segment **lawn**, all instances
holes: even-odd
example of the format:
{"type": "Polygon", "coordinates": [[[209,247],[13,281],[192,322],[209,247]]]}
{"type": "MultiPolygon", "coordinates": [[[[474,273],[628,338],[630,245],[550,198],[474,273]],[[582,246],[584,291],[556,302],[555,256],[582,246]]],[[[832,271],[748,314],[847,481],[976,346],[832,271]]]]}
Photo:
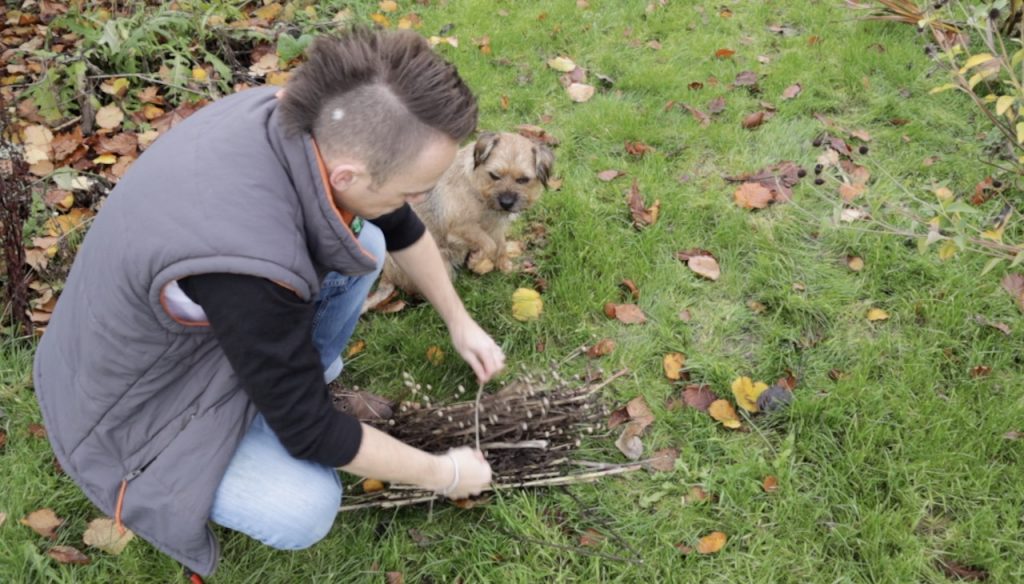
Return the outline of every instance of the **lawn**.
{"type": "MultiPolygon", "coordinates": [[[[456,284],[469,310],[505,349],[513,371],[537,371],[602,338],[615,340],[615,351],[596,359],[568,359],[564,372],[630,370],[605,390],[609,407],[643,395],[657,418],[643,438],[646,454],[668,446],[681,450],[673,472],[641,472],[566,489],[507,492],[467,511],[450,505],[342,513],[327,539],[302,552],[277,552],[223,529],[221,565],[208,582],[380,582],[396,571],[408,582],[944,582],[941,561],[986,571],[993,582],[1024,581],[1024,442],[1004,436],[1024,426],[1024,320],[1000,285],[1006,264],[980,276],[988,258],[962,253],[944,261],[908,238],[861,231],[872,223],[834,223],[839,184],[832,173],[817,187],[812,168],[824,149],[813,142],[823,131],[865,144],[825,125],[815,113],[871,136],[867,154],[852,154],[874,177],[856,203],[879,217],[912,203],[907,190],[925,199],[938,184],[965,193],[991,172],[983,163],[985,122],[964,96],[928,93],[947,79],[922,50],[926,40],[910,26],[859,21],[837,1],[793,0],[754,2],[692,0],[555,2],[459,0],[401,3],[389,19],[416,12],[424,35],[455,36],[459,46],[438,45],[479,96],[482,130],[511,130],[521,124],[536,124],[558,139],[556,173],[562,182],[519,220],[517,234],[547,233],[526,251],[544,282],[542,317],[526,323],[511,318],[511,294],[518,287],[537,287],[537,277],[524,273],[461,276],[456,284]],[[730,431],[697,409],[667,407],[687,383],[666,380],[661,359],[669,352],[685,353],[688,378],[732,400],[730,385],[740,375],[770,383],[792,374],[798,381],[787,410],[742,420],[747,431],[730,431]],[[753,211],[738,207],[725,177],[753,172],[786,159],[810,171],[793,190],[793,201],[753,211]],[[548,59],[565,55],[587,70],[598,93],[584,104],[571,102],[548,59]],[[632,302],[621,280],[635,281],[647,322],[630,326],[604,316],[604,304],[632,302]],[[709,249],[722,267],[717,282],[699,277],[675,256],[678,250],[709,249]],[[625,197],[634,179],[647,204],[661,200],[655,224],[636,229],[625,197]],[[714,530],[728,534],[723,550],[707,555],[680,552],[714,530]],[[726,106],[704,126],[679,103],[706,112],[718,96],[726,106]],[[748,115],[765,109],[773,105],[776,113],[753,130],[741,125],[748,115]],[[757,86],[732,86],[744,70],[757,73],[757,86]],[[642,142],[653,149],[640,157],[627,152],[626,142],[642,142]],[[605,536],[598,543],[580,544],[588,528],[605,536]],[[626,174],[607,183],[596,175],[611,168],[626,174]],[[877,307],[890,318],[871,322],[866,314],[877,307]],[[849,269],[847,256],[863,258],[863,270],[849,269]],[[1009,336],[975,318],[1007,324],[1009,336]],[[792,100],[781,97],[796,82],[803,90],[792,100]],[[762,481],[777,476],[778,489],[766,493],[762,481]],[[698,486],[711,496],[702,502],[691,493],[698,486]]],[[[138,539],[117,557],[83,546],[82,531],[100,513],[54,465],[48,444],[28,429],[42,420],[31,390],[31,342],[6,338],[0,353],[0,426],[7,434],[0,455],[0,582],[173,582],[181,567],[138,539]],[[77,546],[91,557],[90,565],[60,565],[45,555],[52,543],[18,523],[27,513],[48,506],[66,521],[55,543],[77,546]]],[[[342,381],[385,395],[399,394],[402,370],[433,386],[436,399],[453,399],[457,384],[476,385],[450,346],[442,322],[427,305],[391,314],[369,314],[355,333],[367,347],[348,362],[342,381]],[[431,345],[447,354],[440,366],[425,358],[431,345]]],[[[586,454],[622,463],[611,433],[585,443],[586,454]]],[[[331,1],[307,4],[326,22],[343,6],[331,1]]],[[[351,18],[368,22],[378,3],[355,2],[351,18]]],[[[992,201],[982,211],[994,215],[1002,204],[992,201]]]]}

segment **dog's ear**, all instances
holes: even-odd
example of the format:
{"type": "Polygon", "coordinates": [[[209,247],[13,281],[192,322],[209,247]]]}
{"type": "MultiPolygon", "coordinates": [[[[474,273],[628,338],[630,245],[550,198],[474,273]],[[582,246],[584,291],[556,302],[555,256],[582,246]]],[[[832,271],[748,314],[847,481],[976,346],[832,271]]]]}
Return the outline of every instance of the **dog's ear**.
{"type": "Polygon", "coordinates": [[[478,167],[488,159],[499,140],[498,134],[493,132],[485,132],[479,136],[474,148],[474,169],[478,167]]]}
{"type": "Polygon", "coordinates": [[[533,148],[535,163],[535,170],[537,178],[541,181],[542,185],[547,188],[554,161],[554,155],[552,151],[548,146],[541,144],[537,144],[533,148]]]}

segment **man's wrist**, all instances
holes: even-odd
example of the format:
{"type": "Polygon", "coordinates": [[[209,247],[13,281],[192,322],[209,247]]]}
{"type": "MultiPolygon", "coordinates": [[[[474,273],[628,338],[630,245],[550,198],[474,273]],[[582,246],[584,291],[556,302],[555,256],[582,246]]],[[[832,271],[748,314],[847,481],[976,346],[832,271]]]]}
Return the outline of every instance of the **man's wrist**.
{"type": "Polygon", "coordinates": [[[430,473],[431,478],[424,486],[434,492],[441,493],[450,487],[453,481],[454,471],[452,458],[446,454],[431,454],[432,462],[432,470],[430,473]]]}

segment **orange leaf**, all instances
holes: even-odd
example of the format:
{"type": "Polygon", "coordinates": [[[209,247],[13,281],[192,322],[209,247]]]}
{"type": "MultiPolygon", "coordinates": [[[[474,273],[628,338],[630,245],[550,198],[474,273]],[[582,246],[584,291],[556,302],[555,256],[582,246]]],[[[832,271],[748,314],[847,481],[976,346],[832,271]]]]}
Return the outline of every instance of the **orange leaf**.
{"type": "Polygon", "coordinates": [[[775,492],[778,488],[778,480],[775,476],[769,475],[764,478],[763,483],[763,490],[768,493],[775,492]]]}
{"type": "Polygon", "coordinates": [[[664,355],[663,360],[663,369],[666,377],[672,381],[680,380],[682,376],[682,370],[686,362],[686,358],[684,354],[675,352],[664,355]]]}
{"type": "Polygon", "coordinates": [[[715,57],[720,58],[728,58],[732,57],[735,53],[735,51],[727,48],[720,48],[715,53],[715,57]]]}
{"type": "Polygon", "coordinates": [[[642,311],[637,305],[631,304],[618,304],[614,306],[614,317],[621,322],[625,324],[638,324],[646,322],[646,317],[642,311]]]}
{"type": "Polygon", "coordinates": [[[706,536],[703,537],[699,540],[697,548],[698,553],[705,554],[713,554],[718,552],[723,548],[728,538],[724,532],[716,531],[706,536]]]}
{"type": "Polygon", "coordinates": [[[616,345],[615,341],[609,338],[606,338],[601,340],[593,346],[588,349],[587,352],[588,357],[592,358],[596,358],[607,355],[615,349],[616,345]]]}
{"type": "Polygon", "coordinates": [[[709,405],[708,412],[711,417],[720,422],[726,427],[732,429],[736,429],[740,427],[741,423],[731,403],[723,399],[718,399],[709,405]]]}
{"type": "Polygon", "coordinates": [[[746,182],[741,184],[734,194],[734,199],[737,205],[746,209],[760,209],[765,208],[772,202],[774,198],[771,191],[759,183],[750,182],[746,182]]]}

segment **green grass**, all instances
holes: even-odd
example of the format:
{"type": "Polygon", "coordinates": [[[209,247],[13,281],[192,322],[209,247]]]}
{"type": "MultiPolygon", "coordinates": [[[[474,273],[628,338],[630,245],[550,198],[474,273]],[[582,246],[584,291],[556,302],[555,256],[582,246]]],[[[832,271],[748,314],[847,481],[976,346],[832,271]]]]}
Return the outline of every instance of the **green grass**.
{"type": "MultiPolygon", "coordinates": [[[[1002,269],[979,277],[985,258],[962,255],[944,263],[907,241],[830,227],[831,208],[805,179],[795,191],[795,203],[753,213],[737,208],[723,178],[787,159],[810,167],[819,153],[810,142],[824,127],[812,115],[821,112],[849,129],[864,128],[874,137],[866,160],[877,178],[883,168],[920,192],[933,181],[966,193],[987,173],[975,135],[985,129],[965,99],[927,91],[941,82],[912,27],[855,22],[844,9],[814,0],[732,3],[733,18],[720,18],[716,1],[673,2],[646,14],[646,2],[591,0],[587,11],[572,3],[453,1],[419,9],[427,35],[452,22],[461,48],[442,47],[480,97],[483,129],[509,129],[524,123],[539,124],[561,139],[556,167],[564,182],[523,219],[548,226],[548,244],[533,254],[548,285],[542,319],[525,325],[510,318],[510,293],[533,280],[523,275],[464,276],[456,283],[469,309],[503,346],[511,364],[537,370],[583,343],[610,336],[619,346],[595,364],[608,372],[627,366],[632,373],[607,390],[610,405],[643,394],[657,415],[645,449],[677,446],[682,452],[674,473],[634,475],[570,489],[506,494],[470,511],[445,506],[343,514],[328,538],[306,552],[275,552],[237,533],[221,532],[223,559],[211,582],[383,581],[382,571],[402,571],[407,582],[943,582],[937,557],[986,568],[993,582],[1024,581],[1024,444],[1001,437],[1024,424],[1023,320],[999,285],[1002,269]],[[670,351],[685,352],[692,378],[727,396],[732,379],[744,374],[770,382],[792,370],[800,380],[791,410],[750,433],[729,432],[698,411],[667,411],[665,401],[678,392],[661,374],[661,356],[670,351]],[[571,104],[545,60],[562,54],[615,79],[615,86],[584,104],[571,104]],[[532,541],[573,546],[587,527],[612,530],[640,553],[641,565],[574,553],[532,541]],[[637,282],[649,323],[629,328],[602,316],[603,303],[625,301],[618,283],[625,277],[637,282]],[[648,200],[661,199],[663,211],[656,225],[639,232],[632,227],[623,197],[633,177],[648,200]],[[723,265],[720,282],[701,281],[673,256],[689,246],[712,250],[723,265]],[[668,99],[702,107],[723,94],[728,108],[705,129],[682,110],[663,111],[668,99]],[[730,542],[715,556],[681,555],[675,547],[716,530],[727,532],[730,542]],[[739,125],[762,99],[776,104],[779,113],[755,132],[739,125]],[[760,96],[726,86],[745,68],[761,73],[760,96]],[[643,140],[657,151],[637,160],[622,149],[625,140],[643,140]],[[714,502],[684,504],[682,497],[698,483],[717,498],[714,502]],[[973,321],[978,314],[1012,327],[1010,337],[973,321]],[[796,25],[800,35],[780,38],[764,28],[777,23],[796,25]],[[630,174],[611,183],[598,182],[595,174],[612,167],[630,174]],[[855,274],[843,265],[848,253],[864,257],[866,270],[855,274]],[[493,56],[480,54],[470,39],[490,34],[493,56]],[[886,322],[868,323],[864,314],[874,306],[892,314],[886,322]],[[781,101],[782,90],[796,81],[804,86],[797,100],[781,101]],[[779,491],[766,495],[760,481],[769,473],[779,478],[779,491]],[[738,51],[733,60],[714,59],[719,47],[738,51]],[[991,376],[973,378],[970,369],[991,366],[991,376]],[[752,299],[768,307],[759,315],[746,306],[752,299]],[[682,308],[693,313],[690,323],[676,318],[682,308]],[[920,161],[935,154],[940,160],[927,169],[920,161]],[[901,128],[887,123],[893,117],[912,121],[901,128]],[[846,373],[838,382],[829,378],[833,368],[846,373]],[[429,538],[418,546],[410,528],[429,538]],[[658,39],[660,51],[643,46],[658,39]]],[[[84,525],[98,514],[67,477],[54,474],[48,444],[28,434],[28,423],[41,421],[29,384],[31,350],[9,341],[0,355],[0,401],[9,442],[1,454],[0,582],[169,582],[178,577],[178,566],[139,540],[117,558],[90,550],[90,566],[59,566],[44,555],[51,544],[17,523],[34,508],[50,507],[67,520],[58,542],[80,546],[84,525]]],[[[407,370],[448,399],[457,383],[471,384],[471,371],[456,358],[438,316],[423,305],[397,314],[371,316],[356,332],[368,348],[348,364],[344,379],[384,395],[399,392],[397,370],[407,370]],[[440,345],[449,354],[443,367],[431,366],[424,356],[429,345],[440,345]]],[[[874,210],[905,201],[904,194],[880,180],[865,199],[874,210]]],[[[611,537],[594,552],[633,557],[611,537]]],[[[587,444],[590,450],[613,450],[611,438],[587,444]]]]}

